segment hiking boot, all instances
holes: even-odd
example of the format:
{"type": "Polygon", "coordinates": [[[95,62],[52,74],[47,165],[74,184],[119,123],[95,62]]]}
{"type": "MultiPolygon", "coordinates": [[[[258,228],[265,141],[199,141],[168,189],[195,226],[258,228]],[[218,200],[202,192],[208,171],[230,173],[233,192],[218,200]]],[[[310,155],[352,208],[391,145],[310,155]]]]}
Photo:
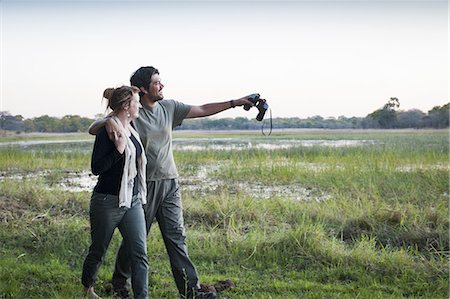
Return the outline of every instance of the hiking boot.
{"type": "Polygon", "coordinates": [[[214,285],[213,284],[209,284],[205,283],[204,284],[200,284],[200,289],[199,289],[196,291],[203,292],[214,292],[218,291],[216,290],[214,285]]]}
{"type": "Polygon", "coordinates": [[[129,290],[125,289],[120,289],[118,290],[114,290],[113,293],[113,298],[122,299],[132,299],[132,298],[130,294],[129,290]]]}
{"type": "Polygon", "coordinates": [[[217,297],[217,293],[214,291],[204,291],[196,290],[198,291],[194,291],[194,299],[216,299],[217,297]]]}
{"type": "Polygon", "coordinates": [[[229,279],[225,280],[219,281],[213,286],[217,292],[220,292],[228,289],[232,289],[236,287],[234,283],[229,279]]]}
{"type": "Polygon", "coordinates": [[[198,289],[192,289],[185,295],[181,295],[180,298],[183,299],[215,299],[217,298],[217,294],[214,289],[214,291],[210,291],[200,288],[198,289]]]}

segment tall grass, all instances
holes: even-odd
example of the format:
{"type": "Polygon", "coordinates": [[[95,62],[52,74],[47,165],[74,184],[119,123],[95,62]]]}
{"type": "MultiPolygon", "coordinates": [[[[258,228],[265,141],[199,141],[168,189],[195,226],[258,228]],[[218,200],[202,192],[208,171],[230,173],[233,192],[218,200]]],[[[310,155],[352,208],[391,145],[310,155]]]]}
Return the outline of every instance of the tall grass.
{"type": "Polygon", "coordinates": [[[29,145],[27,146],[13,145],[0,146],[0,169],[3,171],[34,171],[48,169],[54,171],[69,171],[84,170],[89,168],[92,148],[93,144],[90,140],[84,143],[73,143],[47,144],[29,145]]]}
{"type": "MultiPolygon", "coordinates": [[[[183,199],[190,254],[204,283],[230,278],[238,287],[220,294],[224,298],[448,298],[449,209],[448,196],[449,188],[448,133],[443,131],[371,132],[332,132],[274,135],[271,140],[295,139],[356,139],[375,140],[373,144],[347,148],[313,147],[296,147],[291,149],[222,151],[176,151],[175,155],[181,176],[194,176],[201,169],[207,169],[208,180],[217,180],[217,186],[208,192],[184,189],[183,199]],[[253,183],[269,188],[279,186],[299,186],[328,194],[325,200],[313,200],[300,201],[275,194],[268,199],[258,198],[248,190],[253,183]]],[[[54,147],[25,149],[0,148],[0,170],[7,176],[0,181],[0,253],[0,298],[80,298],[80,282],[81,267],[89,242],[88,204],[90,192],[68,192],[49,186],[50,182],[61,179],[66,171],[89,170],[91,144],[73,152],[54,147]],[[37,172],[47,170],[47,176],[21,179],[7,178],[8,173],[19,171],[37,172]]],[[[150,267],[149,284],[151,298],[178,298],[170,272],[170,267],[162,239],[155,223],[148,241],[150,267]]],[[[117,232],[102,266],[96,287],[104,299],[110,295],[110,281],[116,251],[121,239],[117,232]]],[[[246,135],[254,144],[262,137],[246,135]]],[[[235,134],[227,138],[241,138],[235,134]]]]}

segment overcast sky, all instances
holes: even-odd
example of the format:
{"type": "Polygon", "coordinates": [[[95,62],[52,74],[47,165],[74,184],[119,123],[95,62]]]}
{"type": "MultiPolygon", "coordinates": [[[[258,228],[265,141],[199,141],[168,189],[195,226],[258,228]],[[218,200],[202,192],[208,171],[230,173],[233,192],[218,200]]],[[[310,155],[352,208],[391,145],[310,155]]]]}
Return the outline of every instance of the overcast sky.
{"type": "MultiPolygon", "coordinates": [[[[345,116],[364,116],[383,106],[392,97],[399,98],[402,110],[417,108],[425,112],[449,101],[449,44],[448,1],[442,1],[182,1],[39,1],[2,0],[0,4],[1,22],[1,110],[29,118],[46,114],[57,117],[73,114],[90,117],[104,112],[101,96],[105,88],[129,84],[130,75],[140,66],[152,65],[159,69],[165,89],[165,97],[196,105],[235,98],[256,92],[268,100],[274,117],[345,116]]],[[[221,113],[215,117],[256,116],[256,108],[248,112],[238,108],[221,113]]]]}

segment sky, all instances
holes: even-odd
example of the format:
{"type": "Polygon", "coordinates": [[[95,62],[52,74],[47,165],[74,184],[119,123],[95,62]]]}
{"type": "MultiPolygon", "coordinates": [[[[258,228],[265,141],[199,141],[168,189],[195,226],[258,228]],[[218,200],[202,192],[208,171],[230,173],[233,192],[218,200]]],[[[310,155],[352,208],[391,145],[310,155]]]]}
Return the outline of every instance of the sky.
{"type": "MultiPolygon", "coordinates": [[[[378,1],[374,0],[332,1],[221,1],[217,0],[201,1],[42,1],[0,0],[0,35],[1,51],[0,110],[28,118],[44,115],[59,117],[66,115],[94,116],[105,112],[105,102],[101,100],[104,88],[129,85],[129,79],[133,72],[141,66],[154,66],[160,71],[165,97],[193,105],[234,99],[257,92],[268,101],[273,117],[310,117],[318,115],[325,117],[363,117],[381,107],[392,97],[399,98],[401,110],[419,109],[424,112],[449,102],[449,12],[448,1],[378,1]]],[[[245,111],[239,107],[222,112],[214,117],[256,117],[257,109],[245,111]]]]}

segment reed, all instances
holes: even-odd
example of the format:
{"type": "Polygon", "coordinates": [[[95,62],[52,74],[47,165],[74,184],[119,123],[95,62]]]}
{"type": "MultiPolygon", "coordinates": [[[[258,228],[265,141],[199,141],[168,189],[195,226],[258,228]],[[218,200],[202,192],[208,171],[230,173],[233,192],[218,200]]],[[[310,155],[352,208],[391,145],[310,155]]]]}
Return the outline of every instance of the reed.
{"type": "MultiPolygon", "coordinates": [[[[176,151],[175,156],[180,172],[189,250],[204,283],[230,278],[238,287],[220,294],[222,298],[448,298],[449,271],[447,262],[449,251],[449,226],[448,133],[441,131],[356,131],[316,132],[283,133],[271,137],[274,142],[290,138],[294,140],[371,140],[375,142],[351,147],[298,146],[286,149],[260,149],[176,151]],[[280,191],[291,188],[308,192],[304,200],[294,199],[280,191]],[[196,184],[211,185],[209,189],[188,189],[186,180],[191,180],[196,184]],[[259,198],[259,189],[271,191],[267,197],[259,198]]],[[[0,298],[79,298],[81,265],[89,243],[88,207],[90,192],[68,192],[58,188],[58,181],[63,181],[66,171],[88,171],[92,143],[80,144],[72,145],[72,152],[58,146],[14,147],[0,147],[0,167],[3,177],[0,182],[0,253],[0,298]],[[35,173],[35,176],[14,177],[18,174],[35,173]]],[[[155,223],[148,241],[150,267],[149,284],[151,298],[177,298],[176,292],[163,242],[155,223]]],[[[110,298],[110,280],[116,251],[121,239],[117,231],[100,272],[96,287],[103,298],[110,298]]],[[[270,139],[248,134],[243,137],[255,144],[270,139]]],[[[243,136],[218,134],[215,138],[228,138],[222,142],[230,142],[243,136]]],[[[193,133],[189,136],[176,132],[177,138],[205,137],[204,133],[193,133]]]]}

